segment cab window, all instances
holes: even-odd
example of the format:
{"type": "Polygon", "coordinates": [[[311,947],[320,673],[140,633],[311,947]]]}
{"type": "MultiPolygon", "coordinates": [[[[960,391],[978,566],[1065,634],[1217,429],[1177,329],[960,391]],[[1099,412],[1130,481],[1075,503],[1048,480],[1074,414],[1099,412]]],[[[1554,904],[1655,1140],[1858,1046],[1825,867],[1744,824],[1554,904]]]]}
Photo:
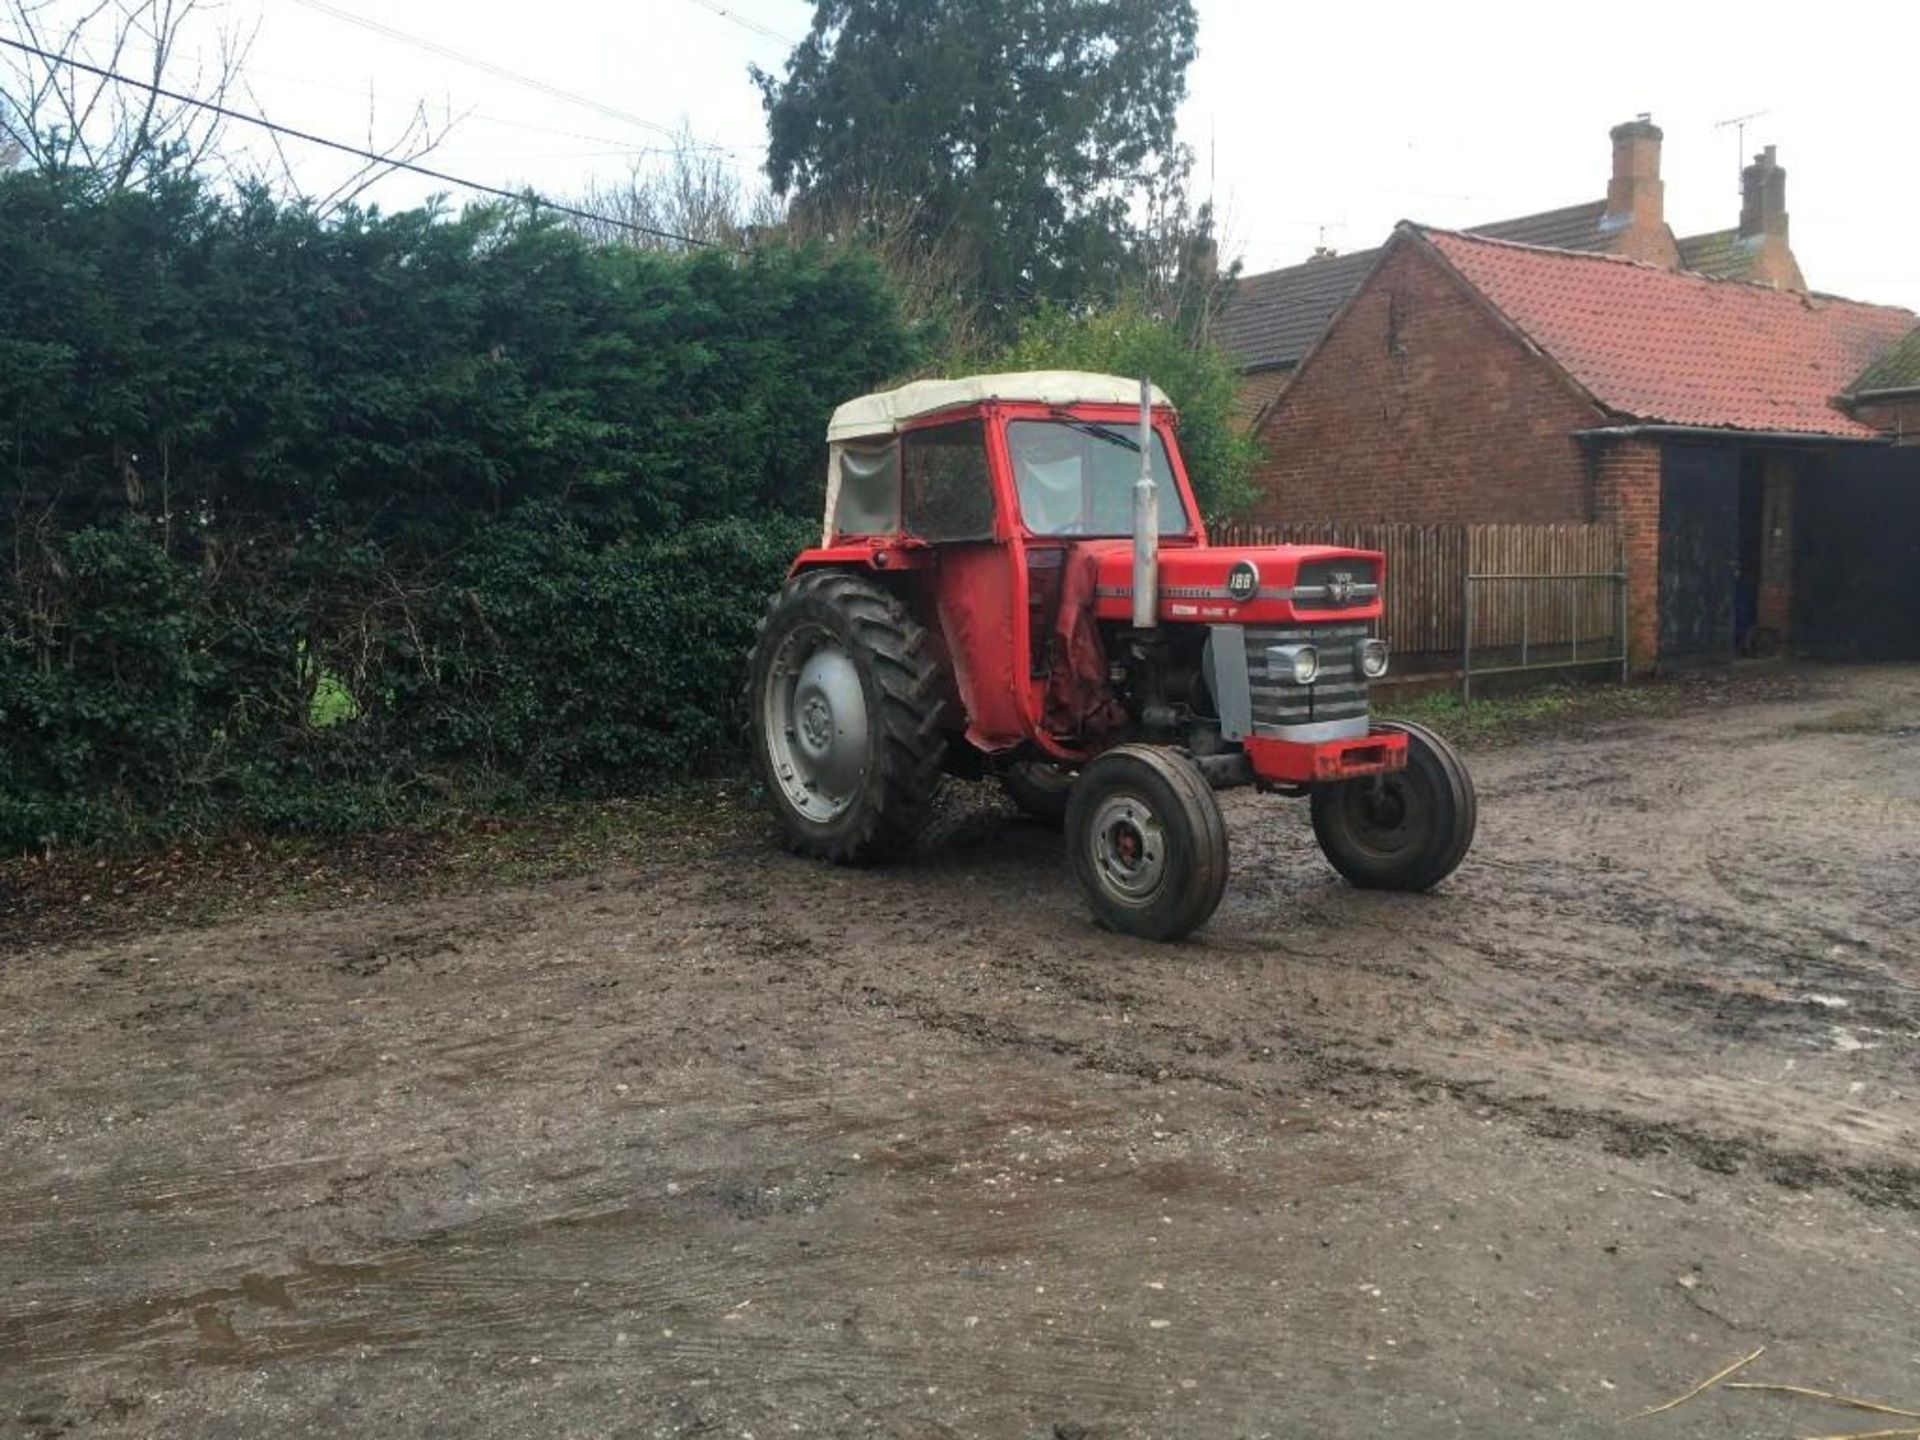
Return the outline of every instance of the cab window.
{"type": "MultiPolygon", "coordinates": [[[[1125,425],[1064,419],[1014,421],[1007,426],[1008,448],[1023,520],[1031,533],[1048,536],[1125,536],[1132,532],[1133,490],[1141,469],[1137,428],[1125,425]]],[[[1154,432],[1151,449],[1160,535],[1190,534],[1191,527],[1162,437],[1154,432]]]]}
{"type": "Polygon", "coordinates": [[[984,422],[976,419],[909,431],[901,439],[901,458],[905,497],[905,524],[909,534],[928,541],[989,540],[993,535],[993,498],[989,475],[984,422]]]}
{"type": "Polygon", "coordinates": [[[891,436],[877,441],[846,442],[833,448],[835,505],[832,520],[834,534],[844,536],[891,535],[900,529],[901,485],[898,445],[891,436]]]}

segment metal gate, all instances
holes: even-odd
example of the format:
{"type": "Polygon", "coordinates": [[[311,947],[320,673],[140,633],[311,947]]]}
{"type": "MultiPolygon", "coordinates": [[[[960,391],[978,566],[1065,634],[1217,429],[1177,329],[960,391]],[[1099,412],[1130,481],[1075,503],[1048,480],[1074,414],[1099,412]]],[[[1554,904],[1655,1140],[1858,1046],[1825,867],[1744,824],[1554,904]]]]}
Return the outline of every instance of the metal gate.
{"type": "Polygon", "coordinates": [[[1628,679],[1626,574],[1616,571],[1528,573],[1467,573],[1463,589],[1462,699],[1470,702],[1474,677],[1582,667],[1617,666],[1622,683],[1628,679]]]}

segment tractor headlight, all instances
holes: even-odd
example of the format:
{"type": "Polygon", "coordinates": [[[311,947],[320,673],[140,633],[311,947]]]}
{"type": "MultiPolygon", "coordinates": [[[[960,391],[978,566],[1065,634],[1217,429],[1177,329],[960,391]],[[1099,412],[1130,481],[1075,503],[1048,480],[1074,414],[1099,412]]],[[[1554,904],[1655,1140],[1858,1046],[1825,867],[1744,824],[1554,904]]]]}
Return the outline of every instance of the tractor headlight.
{"type": "Polygon", "coordinates": [[[1376,638],[1362,640],[1357,647],[1356,660],[1358,670],[1367,679],[1377,679],[1386,674],[1389,666],[1389,652],[1385,641],[1376,638]]]}
{"type": "Polygon", "coordinates": [[[1311,685],[1318,676],[1320,665],[1317,649],[1310,643],[1269,647],[1267,654],[1268,672],[1270,676],[1301,685],[1311,685]]]}

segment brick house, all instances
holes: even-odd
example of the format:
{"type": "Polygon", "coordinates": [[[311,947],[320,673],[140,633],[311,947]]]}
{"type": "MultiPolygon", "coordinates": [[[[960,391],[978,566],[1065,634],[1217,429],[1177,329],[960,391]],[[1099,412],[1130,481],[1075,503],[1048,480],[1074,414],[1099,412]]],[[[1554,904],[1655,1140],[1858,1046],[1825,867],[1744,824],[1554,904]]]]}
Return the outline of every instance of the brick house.
{"type": "MultiPolygon", "coordinates": [[[[1616,522],[1627,552],[1630,653],[1641,670],[1661,660],[1728,658],[1743,641],[1811,639],[1823,648],[1848,648],[1850,601],[1825,582],[1796,603],[1795,556],[1807,554],[1810,574],[1851,573],[1850,553],[1876,538],[1858,517],[1913,513],[1904,533],[1920,546],[1920,449],[1896,449],[1885,431],[1842,406],[1840,392],[1911,334],[1912,312],[1677,272],[1620,256],[1537,247],[1402,224],[1262,423],[1264,498],[1254,518],[1453,523],[1616,522]]],[[[1920,593],[1902,616],[1884,616],[1889,633],[1858,649],[1896,651],[1920,607],[1920,593]]]]}
{"type": "MultiPolygon", "coordinates": [[[[1611,129],[1612,170],[1605,197],[1536,214],[1468,227],[1468,233],[1545,247],[1622,255],[1671,269],[1804,291],[1807,287],[1790,247],[1784,171],[1770,145],[1743,172],[1741,216],[1736,227],[1678,238],[1664,218],[1664,182],[1660,175],[1662,132],[1645,115],[1611,129]]],[[[1254,424],[1280,395],[1319,336],[1380,260],[1379,248],[1339,255],[1322,247],[1309,261],[1283,269],[1239,278],[1216,331],[1221,344],[1237,361],[1242,373],[1241,410],[1254,424]]]]}
{"type": "Polygon", "coordinates": [[[1260,329],[1240,310],[1240,339],[1278,353],[1312,331],[1266,402],[1255,427],[1265,450],[1256,520],[1445,523],[1614,522],[1626,549],[1629,653],[1639,671],[1784,643],[1836,654],[1920,654],[1920,449],[1893,446],[1894,425],[1920,439],[1920,343],[1910,311],[1809,294],[1787,244],[1783,175],[1769,150],[1748,167],[1743,224],[1733,231],[1676,240],[1661,217],[1657,130],[1643,119],[1615,129],[1615,179],[1604,202],[1459,233],[1404,223],[1365,263],[1324,320],[1261,310],[1260,329]]]}

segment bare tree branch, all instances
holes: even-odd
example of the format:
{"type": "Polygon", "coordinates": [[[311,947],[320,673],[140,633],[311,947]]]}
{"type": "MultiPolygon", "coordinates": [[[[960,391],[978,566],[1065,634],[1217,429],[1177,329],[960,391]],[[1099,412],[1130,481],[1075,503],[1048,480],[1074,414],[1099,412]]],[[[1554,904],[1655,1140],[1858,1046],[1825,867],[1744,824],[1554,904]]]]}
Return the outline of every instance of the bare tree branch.
{"type": "MultiPolygon", "coordinates": [[[[266,133],[276,155],[284,194],[297,197],[301,194],[300,187],[280,136],[276,130],[267,130],[266,133]]],[[[257,113],[264,113],[264,108],[248,82],[245,87],[250,102],[257,113]]]]}
{"type": "Polygon", "coordinates": [[[749,191],[723,154],[700,140],[683,126],[663,156],[636,155],[624,180],[610,187],[593,186],[576,204],[599,218],[572,222],[584,234],[597,242],[670,250],[709,245],[742,248],[754,233],[784,223],[784,205],[764,189],[749,191]]]}
{"type": "Polygon", "coordinates": [[[382,160],[367,162],[317,203],[316,208],[321,215],[328,215],[350,206],[369,188],[401,166],[414,163],[435,150],[444,140],[452,123],[450,119],[436,134],[431,124],[425,102],[419,102],[403,129],[393,141],[383,145],[376,138],[375,100],[369,93],[366,149],[381,154],[382,160]]]}
{"type": "Polygon", "coordinates": [[[99,0],[58,21],[65,0],[2,0],[0,18],[37,50],[82,60],[106,70],[138,73],[146,84],[135,86],[76,70],[55,60],[9,53],[0,71],[0,134],[20,148],[24,162],[46,169],[80,165],[98,171],[116,189],[136,184],[152,161],[166,159],[187,168],[199,165],[216,150],[225,121],[217,113],[158,94],[160,88],[182,91],[218,106],[237,84],[258,25],[243,33],[214,24],[199,0],[99,0]],[[178,75],[182,53],[205,54],[196,37],[205,36],[213,43],[214,60],[197,63],[190,78],[178,75]]]}

